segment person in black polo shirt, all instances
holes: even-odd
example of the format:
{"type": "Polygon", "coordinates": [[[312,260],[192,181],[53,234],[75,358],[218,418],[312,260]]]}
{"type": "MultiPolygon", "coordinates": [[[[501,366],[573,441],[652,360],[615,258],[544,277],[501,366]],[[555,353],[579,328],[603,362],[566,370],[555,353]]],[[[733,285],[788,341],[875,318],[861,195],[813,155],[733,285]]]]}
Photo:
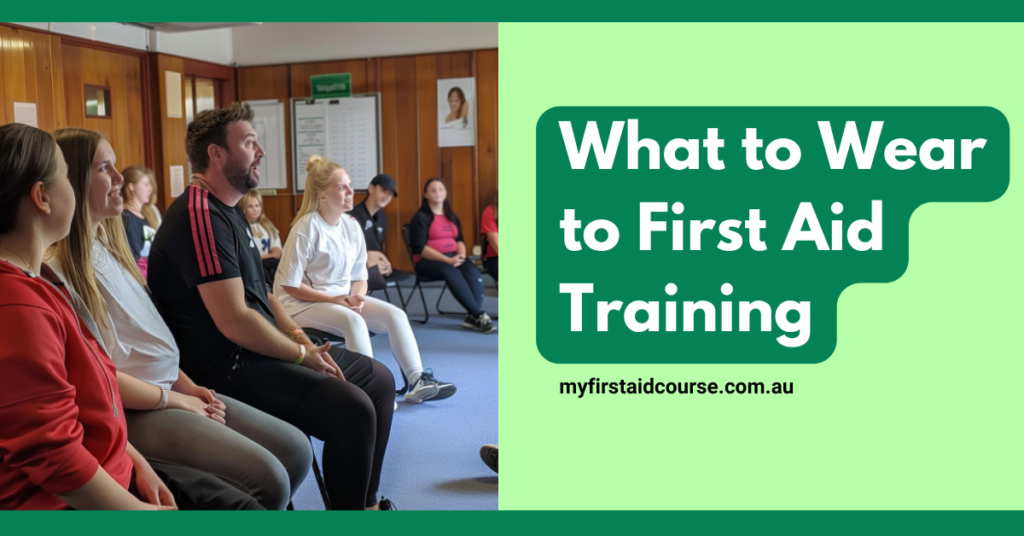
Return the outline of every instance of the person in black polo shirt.
{"type": "Polygon", "coordinates": [[[248,105],[233,103],[230,108],[201,112],[188,127],[185,147],[194,173],[191,185],[171,205],[151,247],[148,281],[155,301],[181,352],[180,367],[196,381],[284,420],[325,441],[323,469],[331,506],[336,509],[392,509],[390,501],[377,497],[381,468],[390,433],[395,395],[394,379],[387,368],[367,356],[328,345],[316,347],[294,322],[274,296],[268,294],[259,253],[245,218],[236,206],[244,194],[259,185],[258,165],[264,154],[250,123],[254,115],[248,105]]]}
{"type": "Polygon", "coordinates": [[[393,270],[390,262],[383,252],[384,240],[388,221],[383,209],[397,196],[396,182],[389,174],[379,174],[370,181],[366,198],[347,213],[354,217],[359,223],[364,233],[367,250],[367,265],[370,291],[383,289],[385,285],[384,279],[392,274],[393,270]],[[380,277],[375,276],[374,271],[375,266],[380,277]]]}

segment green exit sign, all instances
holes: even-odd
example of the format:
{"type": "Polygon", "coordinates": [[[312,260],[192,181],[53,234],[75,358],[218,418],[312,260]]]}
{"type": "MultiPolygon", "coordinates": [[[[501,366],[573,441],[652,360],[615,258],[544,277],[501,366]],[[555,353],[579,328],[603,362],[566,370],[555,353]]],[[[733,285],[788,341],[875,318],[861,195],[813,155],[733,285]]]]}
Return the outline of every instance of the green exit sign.
{"type": "Polygon", "coordinates": [[[335,74],[312,75],[311,79],[312,97],[315,99],[324,98],[351,97],[351,73],[337,73],[335,74]]]}

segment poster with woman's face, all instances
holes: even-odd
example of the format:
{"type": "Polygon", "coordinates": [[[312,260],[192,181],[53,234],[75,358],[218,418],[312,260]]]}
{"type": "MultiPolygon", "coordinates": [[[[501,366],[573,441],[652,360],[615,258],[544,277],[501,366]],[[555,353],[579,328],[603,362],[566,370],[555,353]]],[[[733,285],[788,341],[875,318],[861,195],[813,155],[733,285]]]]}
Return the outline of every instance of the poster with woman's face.
{"type": "Polygon", "coordinates": [[[476,106],[474,78],[438,79],[438,121],[439,131],[438,138],[440,147],[474,146],[476,141],[475,130],[475,110],[476,106]]]}

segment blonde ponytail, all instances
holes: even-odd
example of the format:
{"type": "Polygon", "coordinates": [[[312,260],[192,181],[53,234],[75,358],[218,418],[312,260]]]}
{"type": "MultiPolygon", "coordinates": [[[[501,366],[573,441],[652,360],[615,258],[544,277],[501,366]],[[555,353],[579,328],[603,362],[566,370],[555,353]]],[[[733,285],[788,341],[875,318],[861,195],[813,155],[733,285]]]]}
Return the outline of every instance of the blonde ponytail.
{"type": "Polygon", "coordinates": [[[306,164],[307,178],[301,207],[291,225],[295,226],[302,217],[320,210],[321,204],[319,194],[324,191],[331,182],[332,177],[335,171],[343,169],[340,165],[319,155],[311,155],[306,164]]]}

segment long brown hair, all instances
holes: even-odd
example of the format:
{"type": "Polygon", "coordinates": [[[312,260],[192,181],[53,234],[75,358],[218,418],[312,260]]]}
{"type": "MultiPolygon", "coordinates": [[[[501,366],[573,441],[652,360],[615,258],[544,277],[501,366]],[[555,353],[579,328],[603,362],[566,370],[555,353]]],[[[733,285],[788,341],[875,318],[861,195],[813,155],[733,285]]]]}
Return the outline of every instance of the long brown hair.
{"type": "MultiPolygon", "coordinates": [[[[435,177],[428,180],[425,184],[423,190],[425,195],[429,187],[434,182],[440,182],[445,186],[446,192],[446,196],[443,202],[443,213],[454,225],[455,221],[455,217],[449,201],[447,186],[442,178],[435,177]]],[[[431,211],[430,203],[425,196],[422,199],[420,209],[427,212],[431,211]]]]}
{"type": "Polygon", "coordinates": [[[330,183],[335,170],[344,169],[335,162],[317,155],[313,155],[308,160],[306,166],[307,176],[302,205],[291,225],[295,226],[299,219],[308,214],[319,211],[321,204],[319,195],[330,183]]]}
{"type": "Polygon", "coordinates": [[[80,128],[67,128],[54,131],[54,137],[63,152],[68,168],[68,176],[75,194],[76,206],[70,234],[55,245],[48,254],[56,257],[62,266],[68,282],[82,298],[96,322],[103,327],[107,327],[108,310],[96,283],[91,256],[92,240],[99,239],[117,261],[124,266],[141,285],[145,286],[146,282],[133,259],[121,217],[110,218],[101,222],[98,233],[94,233],[90,206],[91,172],[92,164],[100,144],[105,138],[100,133],[80,128]]]}
{"type": "MultiPolygon", "coordinates": [[[[243,195],[240,205],[244,214],[250,200],[252,199],[256,200],[260,207],[261,213],[258,223],[270,234],[270,238],[279,238],[280,234],[278,229],[266,215],[263,202],[262,196],[258,190],[254,189],[243,195]]],[[[263,238],[261,236],[256,238],[263,238]]],[[[246,215],[246,220],[248,220],[246,215]]]]}

